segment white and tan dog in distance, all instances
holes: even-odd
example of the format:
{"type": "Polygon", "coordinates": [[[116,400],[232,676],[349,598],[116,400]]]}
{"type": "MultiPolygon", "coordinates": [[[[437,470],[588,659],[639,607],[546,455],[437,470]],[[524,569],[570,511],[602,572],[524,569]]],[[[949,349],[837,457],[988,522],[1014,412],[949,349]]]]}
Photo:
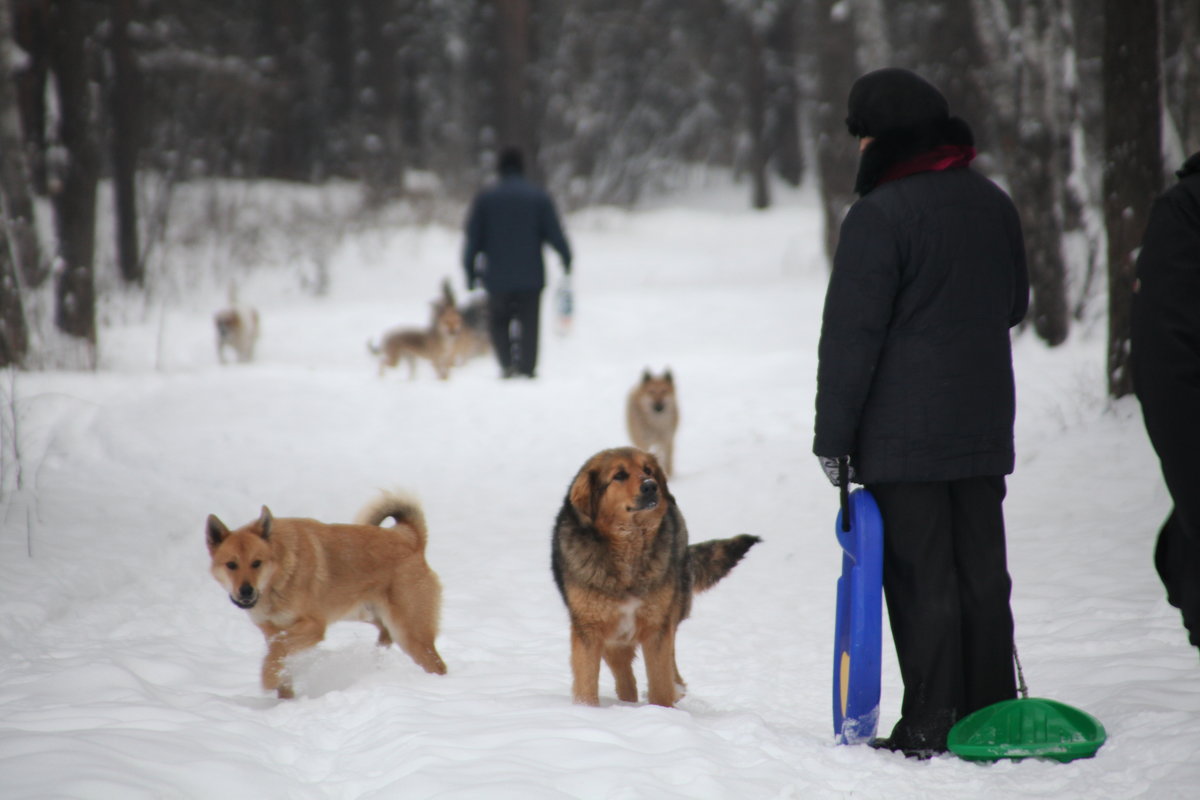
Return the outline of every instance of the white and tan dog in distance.
{"type": "Polygon", "coordinates": [[[266,639],[268,650],[262,666],[262,687],[284,699],[295,695],[284,661],[288,656],[320,643],[329,624],[343,619],[373,623],[379,630],[378,644],[383,647],[395,642],[426,672],[445,675],[447,669],[435,646],[440,614],[441,584],[424,557],[427,533],[423,511],[413,498],[386,492],[359,512],[355,524],[327,524],[311,519],[273,517],[265,505],[258,519],[231,532],[214,514],[207,518],[206,540],[211,559],[211,571],[235,605],[247,611],[266,639]],[[389,517],[396,521],[394,527],[379,527],[389,517]]]}
{"type": "Polygon", "coordinates": [[[252,362],[259,333],[259,316],[256,309],[245,307],[234,306],[217,312],[214,316],[214,323],[216,330],[216,346],[218,358],[221,364],[226,363],[226,349],[232,350],[236,361],[243,363],[252,362]]]}
{"type": "Polygon", "coordinates": [[[679,411],[676,389],[671,370],[667,369],[660,375],[655,375],[647,368],[639,381],[630,392],[627,399],[626,413],[627,427],[631,442],[635,447],[652,453],[658,458],[666,477],[672,477],[673,470],[674,441],[679,422],[679,411]]]}

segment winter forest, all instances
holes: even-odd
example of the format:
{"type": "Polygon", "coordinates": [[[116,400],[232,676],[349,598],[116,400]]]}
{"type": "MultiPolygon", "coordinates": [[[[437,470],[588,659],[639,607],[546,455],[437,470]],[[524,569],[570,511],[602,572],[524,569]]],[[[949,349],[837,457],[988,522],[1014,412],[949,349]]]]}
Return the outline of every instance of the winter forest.
{"type": "MultiPolygon", "coordinates": [[[[0,0],[0,50],[9,79],[0,83],[0,138],[5,247],[0,248],[0,364],[28,368],[95,367],[99,319],[108,297],[142,292],[149,307],[166,303],[200,277],[170,274],[171,249],[189,237],[174,229],[173,202],[191,187],[288,181],[319,188],[341,181],[361,187],[361,202],[348,210],[322,205],[285,220],[313,265],[312,290],[322,290],[322,254],[340,233],[389,207],[454,221],[474,188],[490,176],[495,151],[505,143],[522,146],[542,180],[568,211],[598,204],[630,205],[698,168],[729,170],[743,181],[752,207],[770,207],[772,179],[819,187],[829,252],[850,194],[856,157],[842,126],[848,86],[865,70],[891,65],[911,67],[938,84],[976,134],[981,169],[1008,188],[1022,211],[1034,289],[1029,324],[1049,347],[1063,343],[1077,323],[1108,317],[1108,383],[1114,397],[1128,393],[1126,330],[1133,260],[1150,203],[1186,155],[1200,147],[1200,5],[1186,0],[712,0],[354,0],[346,3],[317,0],[0,0]]],[[[259,218],[238,212],[237,193],[212,200],[212,221],[205,231],[223,251],[218,279],[251,266],[259,218]]]]}

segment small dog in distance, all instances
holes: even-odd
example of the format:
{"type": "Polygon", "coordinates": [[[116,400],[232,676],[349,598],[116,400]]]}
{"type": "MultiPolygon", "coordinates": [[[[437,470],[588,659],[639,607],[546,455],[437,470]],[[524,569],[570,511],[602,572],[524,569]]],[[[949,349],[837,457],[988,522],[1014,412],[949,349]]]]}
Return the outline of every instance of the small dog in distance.
{"type": "Polygon", "coordinates": [[[667,477],[673,476],[674,439],[679,422],[679,412],[676,389],[670,369],[666,369],[662,375],[655,375],[647,368],[639,381],[630,392],[627,399],[626,418],[628,431],[632,444],[657,456],[667,477]]]}

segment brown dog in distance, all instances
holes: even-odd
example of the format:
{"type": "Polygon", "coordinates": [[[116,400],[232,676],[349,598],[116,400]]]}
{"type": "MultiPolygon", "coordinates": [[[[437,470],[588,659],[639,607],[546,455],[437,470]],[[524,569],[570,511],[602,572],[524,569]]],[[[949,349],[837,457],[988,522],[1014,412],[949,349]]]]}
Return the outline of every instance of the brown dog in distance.
{"type": "Polygon", "coordinates": [[[686,687],[675,663],[675,637],[678,626],[690,613],[692,595],[710,588],[726,575],[760,538],[746,534],[689,546],[686,526],[657,460],[647,452],[628,447],[602,451],[589,459],[575,476],[556,520],[552,541],[552,574],[570,614],[573,692],[576,703],[598,706],[600,662],[603,657],[615,677],[618,699],[632,703],[639,697],[632,667],[637,646],[641,646],[646,666],[649,703],[671,707],[682,696],[686,687]]]}
{"type": "Polygon", "coordinates": [[[342,619],[371,622],[379,629],[378,645],[385,646],[394,641],[427,672],[445,675],[446,667],[434,645],[439,623],[441,585],[424,556],[427,534],[423,511],[414,499],[386,493],[359,513],[356,524],[326,524],[312,519],[274,518],[265,505],[259,519],[231,532],[214,514],[207,518],[206,535],[213,577],[225,588],[234,604],[247,611],[266,639],[268,650],[262,666],[262,687],[284,699],[295,696],[284,662],[288,656],[320,643],[329,624],[342,619]],[[379,525],[390,516],[397,524],[387,529],[379,525]]]}
{"type": "Polygon", "coordinates": [[[388,367],[395,368],[401,359],[408,362],[408,376],[411,381],[415,376],[417,358],[426,359],[431,363],[438,378],[444,381],[448,378],[456,357],[456,344],[463,327],[462,315],[456,307],[442,299],[433,302],[433,311],[430,325],[427,329],[405,328],[396,328],[385,333],[379,347],[368,341],[368,348],[372,354],[380,356],[379,375],[382,376],[388,367]]]}

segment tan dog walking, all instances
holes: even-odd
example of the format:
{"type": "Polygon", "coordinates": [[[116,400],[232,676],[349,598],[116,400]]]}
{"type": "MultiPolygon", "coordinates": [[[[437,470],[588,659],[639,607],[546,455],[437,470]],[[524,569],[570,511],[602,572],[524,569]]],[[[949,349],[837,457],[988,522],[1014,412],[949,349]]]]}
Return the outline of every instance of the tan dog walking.
{"type": "Polygon", "coordinates": [[[262,686],[282,698],[294,697],[294,688],[285,668],[285,658],[321,642],[329,624],[343,619],[373,623],[379,630],[378,645],[385,646],[395,642],[427,672],[445,675],[446,667],[433,644],[438,631],[441,595],[441,583],[424,558],[427,534],[423,512],[414,499],[386,493],[359,513],[356,524],[326,524],[312,519],[274,518],[265,505],[258,519],[231,532],[214,514],[207,518],[206,535],[213,577],[225,588],[234,604],[245,610],[264,635],[269,649],[262,665],[262,686]],[[397,523],[388,529],[379,526],[389,516],[397,523]]]}

